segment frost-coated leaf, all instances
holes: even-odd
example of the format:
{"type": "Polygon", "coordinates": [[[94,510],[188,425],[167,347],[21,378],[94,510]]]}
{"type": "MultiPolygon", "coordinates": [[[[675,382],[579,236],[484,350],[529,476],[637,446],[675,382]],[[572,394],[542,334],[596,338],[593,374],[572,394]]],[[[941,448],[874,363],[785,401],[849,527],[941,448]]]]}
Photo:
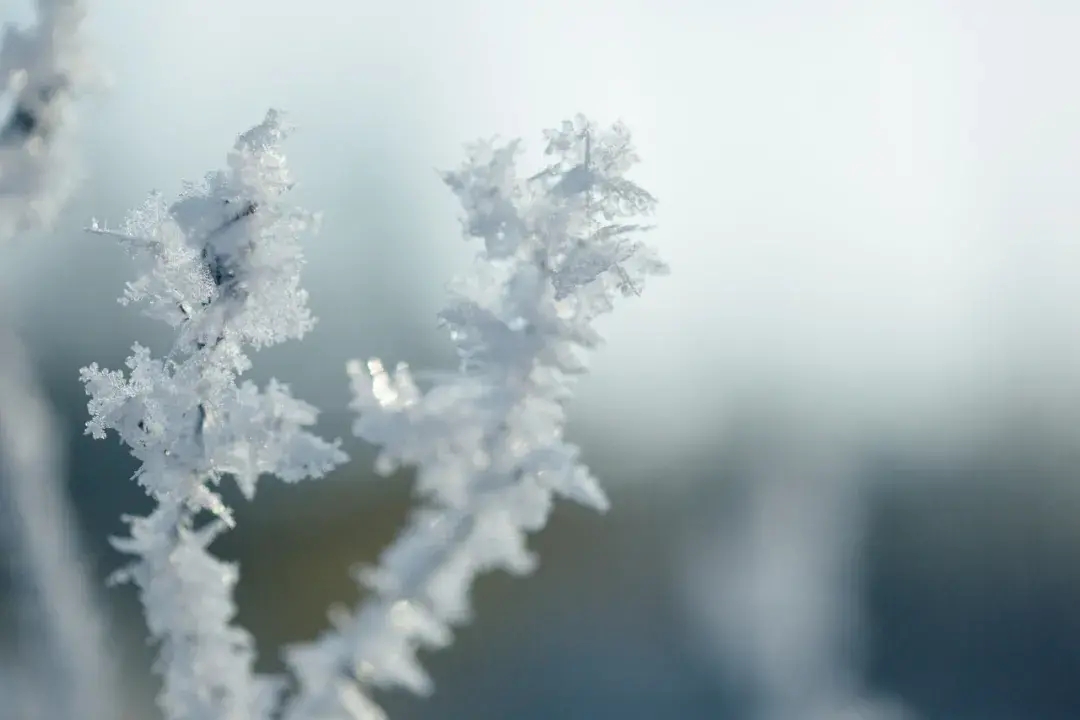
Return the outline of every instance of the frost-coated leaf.
{"type": "Polygon", "coordinates": [[[444,181],[457,195],[466,213],[463,223],[467,235],[484,239],[486,253],[494,259],[511,256],[516,250],[527,230],[524,220],[518,215],[518,206],[526,189],[517,176],[516,161],[520,153],[518,141],[497,149],[489,142],[480,141],[468,147],[470,162],[459,171],[443,173],[444,181]]]}

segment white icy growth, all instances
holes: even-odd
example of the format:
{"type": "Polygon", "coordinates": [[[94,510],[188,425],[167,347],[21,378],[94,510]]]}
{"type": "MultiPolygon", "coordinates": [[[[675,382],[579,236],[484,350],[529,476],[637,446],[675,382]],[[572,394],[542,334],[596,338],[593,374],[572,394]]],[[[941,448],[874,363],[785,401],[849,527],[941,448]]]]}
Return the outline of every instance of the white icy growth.
{"type": "Polygon", "coordinates": [[[527,179],[518,175],[518,142],[499,147],[484,141],[471,147],[466,164],[443,178],[465,207],[464,233],[485,243],[472,273],[457,283],[441,318],[459,352],[460,368],[423,393],[404,364],[389,373],[378,360],[350,364],[357,435],[381,447],[378,470],[389,473],[401,464],[417,466],[417,490],[424,503],[377,565],[358,574],[374,595],[354,612],[334,615],[334,628],[312,643],[289,648],[285,659],[300,680],[300,692],[286,705],[286,720],[374,719],[384,716],[369,694],[372,687],[402,686],[416,693],[428,693],[432,683],[416,657],[420,647],[436,648],[451,643],[451,626],[469,620],[469,590],[478,573],[499,569],[525,575],[537,562],[527,547],[527,534],[545,526],[555,493],[603,511],[608,501],[595,479],[578,460],[579,450],[562,439],[573,377],[585,371],[583,352],[601,343],[591,321],[611,309],[614,296],[639,294],[645,278],[668,269],[637,237],[644,228],[632,219],[652,212],[655,200],[623,175],[637,160],[625,127],[598,128],[581,116],[546,133],[549,167],[527,179]]]}

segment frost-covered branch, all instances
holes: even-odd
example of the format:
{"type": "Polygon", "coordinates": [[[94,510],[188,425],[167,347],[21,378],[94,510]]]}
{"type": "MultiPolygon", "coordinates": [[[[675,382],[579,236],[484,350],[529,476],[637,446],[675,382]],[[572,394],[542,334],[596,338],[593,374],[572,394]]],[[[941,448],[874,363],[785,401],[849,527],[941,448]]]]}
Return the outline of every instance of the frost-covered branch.
{"type": "Polygon", "coordinates": [[[260,474],[274,474],[289,482],[322,475],[346,459],[336,443],[327,443],[304,430],[316,420],[316,409],[292,397],[285,386],[272,381],[264,391],[237,378],[250,367],[248,351],[303,336],[314,323],[298,280],[303,262],[299,240],[315,218],[283,203],[292,183],[279,145],[286,134],[279,113],[270,110],[264,122],[240,136],[228,160],[228,169],[210,174],[201,184],[188,186],[180,199],[170,204],[155,194],[114,233],[94,225],[93,231],[122,237],[136,256],[149,262],[147,272],[129,286],[121,302],[144,302],[146,314],[167,321],[178,333],[170,355],[160,359],[136,344],[126,373],[89,367],[82,370],[92,416],[86,431],[99,439],[112,428],[142,464],[135,477],[157,504],[146,517],[129,517],[131,536],[113,542],[137,560],[117,576],[137,583],[151,633],[161,646],[157,669],[165,681],[158,701],[168,720],[258,720],[271,714],[279,682],[253,674],[255,651],[251,635],[233,623],[236,567],[218,560],[206,548],[234,521],[215,488],[225,474],[233,477],[246,498],[253,496],[260,474]]]}
{"type": "MultiPolygon", "coordinates": [[[[31,691],[40,696],[24,700],[53,717],[82,717],[91,720],[112,720],[119,715],[115,685],[118,678],[105,637],[107,628],[79,550],[74,518],[63,491],[62,434],[19,337],[6,314],[0,318],[0,490],[3,511],[0,528],[20,569],[21,607],[29,623],[42,637],[28,638],[20,660],[48,663],[48,677],[30,677],[31,691]]],[[[82,48],[81,27],[86,5],[80,0],[38,0],[36,25],[23,29],[7,24],[0,48],[0,98],[10,98],[10,111],[0,115],[0,246],[18,233],[47,228],[74,185],[71,158],[63,144],[71,125],[70,104],[91,74],[82,48]]],[[[13,705],[16,699],[5,697],[6,705],[13,705]]]]}
{"type": "Polygon", "coordinates": [[[349,366],[358,418],[353,432],[382,448],[379,470],[388,473],[403,463],[418,467],[417,491],[425,501],[402,534],[384,553],[377,568],[363,571],[358,578],[374,595],[354,613],[334,613],[334,628],[312,643],[288,648],[285,659],[300,681],[299,693],[286,705],[285,720],[373,719],[384,716],[369,694],[374,687],[402,686],[418,693],[429,692],[432,683],[416,657],[417,649],[443,647],[451,641],[451,627],[469,620],[469,590],[478,573],[498,569],[526,575],[537,562],[526,546],[527,534],[545,526],[555,493],[603,511],[608,503],[596,480],[578,460],[579,449],[564,441],[565,408],[574,377],[587,370],[582,354],[601,342],[591,322],[611,309],[614,296],[639,294],[646,276],[666,273],[667,267],[636,237],[644,228],[635,218],[651,213],[655,200],[623,175],[637,160],[624,126],[600,129],[581,117],[545,134],[551,166],[524,180],[517,169],[518,144],[476,143],[462,168],[443,177],[465,207],[465,234],[485,241],[472,273],[458,283],[441,318],[458,350],[461,370],[422,393],[404,364],[389,374],[378,360],[349,366]]]}

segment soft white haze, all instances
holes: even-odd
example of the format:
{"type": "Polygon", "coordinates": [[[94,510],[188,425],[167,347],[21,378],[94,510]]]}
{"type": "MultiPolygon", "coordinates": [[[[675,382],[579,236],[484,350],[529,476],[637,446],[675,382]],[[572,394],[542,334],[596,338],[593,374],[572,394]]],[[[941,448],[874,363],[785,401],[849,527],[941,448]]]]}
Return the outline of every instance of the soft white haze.
{"type": "MultiPolygon", "coordinates": [[[[658,285],[634,312],[612,320],[578,414],[584,424],[619,416],[621,437],[653,437],[676,453],[695,441],[693,427],[714,429],[739,394],[777,392],[821,406],[822,415],[839,424],[954,433],[1001,392],[1042,393],[1024,377],[1080,384],[1076,376],[1071,289],[1080,275],[1076,246],[1077,104],[1071,76],[1080,63],[1080,7],[1068,2],[774,1],[764,3],[636,0],[477,1],[209,0],[157,3],[98,0],[92,24],[103,61],[114,72],[114,90],[88,110],[89,171],[101,179],[70,212],[69,229],[110,210],[116,215],[154,186],[169,192],[215,163],[219,148],[271,104],[288,109],[299,130],[291,146],[303,204],[326,211],[325,231],[309,252],[308,283],[321,326],[295,357],[320,355],[326,385],[304,394],[332,412],[342,387],[341,361],[352,355],[385,350],[370,344],[389,309],[412,317],[416,333],[429,332],[445,278],[465,266],[471,251],[457,238],[454,203],[432,170],[456,163],[462,142],[493,133],[526,138],[565,115],[582,110],[602,121],[621,118],[634,130],[644,160],[638,178],[661,199],[656,242],[678,278],[658,285]]],[[[46,316],[74,342],[99,342],[87,328],[124,315],[111,304],[114,273],[92,292],[55,278],[114,272],[118,262],[87,238],[74,234],[27,248],[16,278],[28,297],[56,298],[46,316]],[[71,268],[56,270],[56,250],[68,246],[71,268]]]]}

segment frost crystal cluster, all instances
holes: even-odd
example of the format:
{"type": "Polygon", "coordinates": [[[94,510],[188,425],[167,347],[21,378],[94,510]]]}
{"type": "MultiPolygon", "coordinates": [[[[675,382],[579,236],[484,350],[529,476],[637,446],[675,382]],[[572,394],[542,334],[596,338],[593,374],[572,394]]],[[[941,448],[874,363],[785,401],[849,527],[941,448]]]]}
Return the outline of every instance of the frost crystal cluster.
{"type": "Polygon", "coordinates": [[[385,551],[378,566],[358,574],[373,596],[354,613],[335,613],[334,628],[312,643],[290,647],[285,657],[300,681],[300,690],[285,709],[285,720],[365,720],[384,717],[369,690],[399,685],[417,693],[428,693],[432,683],[416,657],[418,649],[443,647],[451,641],[451,627],[469,620],[469,589],[478,573],[498,569],[526,575],[537,562],[526,546],[527,534],[545,526],[555,494],[604,511],[608,501],[595,479],[578,460],[579,449],[564,440],[565,407],[574,377],[586,371],[583,353],[601,343],[592,321],[611,309],[614,297],[639,294],[646,276],[666,273],[667,267],[637,237],[645,228],[638,219],[654,210],[654,197],[623,176],[638,161],[625,127],[598,128],[581,116],[545,133],[550,166],[526,179],[518,173],[519,144],[482,142],[471,147],[466,164],[443,179],[465,207],[464,234],[484,242],[471,275],[458,281],[441,319],[457,348],[460,372],[442,377],[423,392],[404,364],[389,373],[378,360],[350,364],[358,436],[381,447],[379,470],[388,474],[400,465],[417,466],[417,490],[423,502],[400,537],[385,551]]]}
{"type": "Polygon", "coordinates": [[[137,344],[127,362],[128,372],[101,370],[95,364],[82,371],[92,417],[86,431],[98,439],[113,429],[141,463],[135,477],[157,504],[146,517],[128,517],[130,537],[113,540],[117,548],[137,559],[117,576],[138,585],[151,635],[161,644],[157,669],[164,679],[159,704],[169,720],[255,720],[270,716],[279,683],[253,674],[255,652],[250,634],[233,624],[236,568],[215,558],[208,550],[209,543],[234,521],[215,489],[224,475],[232,476],[245,496],[252,497],[260,474],[274,474],[289,482],[322,475],[346,459],[335,443],[328,443],[304,430],[316,420],[316,409],[292,397],[286,386],[273,382],[264,390],[237,378],[250,367],[248,351],[301,336],[314,324],[298,279],[303,261],[299,240],[315,218],[283,202],[292,184],[279,146],[285,135],[280,114],[270,110],[263,123],[240,136],[228,158],[228,169],[210,174],[201,184],[188,186],[178,201],[168,204],[156,193],[115,232],[94,225],[95,232],[120,238],[147,266],[146,273],[129,285],[122,302],[143,302],[147,314],[173,325],[178,334],[169,354],[159,359],[137,344]]]}

